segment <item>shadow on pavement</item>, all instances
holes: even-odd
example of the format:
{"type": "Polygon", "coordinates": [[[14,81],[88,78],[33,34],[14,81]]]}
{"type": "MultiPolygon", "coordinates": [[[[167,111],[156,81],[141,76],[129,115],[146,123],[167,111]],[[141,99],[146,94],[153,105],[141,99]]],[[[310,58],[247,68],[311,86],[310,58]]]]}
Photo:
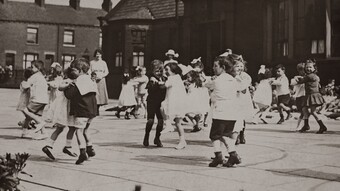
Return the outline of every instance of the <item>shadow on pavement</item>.
{"type": "Polygon", "coordinates": [[[143,162],[162,163],[166,164],[181,165],[201,166],[207,166],[208,163],[212,161],[209,158],[201,156],[166,156],[148,155],[141,155],[131,159],[143,162]]]}
{"type": "Polygon", "coordinates": [[[323,172],[310,169],[269,169],[266,171],[274,172],[272,173],[282,175],[289,176],[306,177],[319,179],[324,180],[340,182],[340,174],[330,173],[323,172]]]}
{"type": "Polygon", "coordinates": [[[12,135],[0,135],[0,139],[7,139],[11,140],[18,139],[23,139],[21,137],[12,135]]]}

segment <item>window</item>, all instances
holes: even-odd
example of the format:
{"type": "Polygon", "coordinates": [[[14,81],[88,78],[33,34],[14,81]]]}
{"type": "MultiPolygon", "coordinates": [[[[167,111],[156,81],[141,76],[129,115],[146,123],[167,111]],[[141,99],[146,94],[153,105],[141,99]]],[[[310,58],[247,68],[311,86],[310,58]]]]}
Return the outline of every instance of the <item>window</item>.
{"type": "Polygon", "coordinates": [[[295,45],[294,53],[297,58],[302,58],[309,57],[312,55],[317,55],[321,57],[325,54],[325,19],[326,21],[325,14],[325,5],[323,1],[317,0],[296,0],[294,6],[294,47],[295,45]]]}
{"type": "Polygon", "coordinates": [[[13,70],[15,63],[15,54],[13,53],[6,53],[6,66],[11,66],[13,70]]]}
{"type": "Polygon", "coordinates": [[[325,53],[325,41],[323,40],[312,40],[311,50],[311,54],[321,54],[325,53]]]}
{"type": "Polygon", "coordinates": [[[69,68],[71,63],[75,58],[75,56],[73,55],[62,55],[62,64],[64,69],[68,68],[68,66],[69,68]]]}
{"type": "Polygon", "coordinates": [[[101,49],[102,45],[102,32],[100,32],[99,37],[99,46],[101,49]]]}
{"type": "Polygon", "coordinates": [[[25,53],[23,57],[23,69],[25,69],[29,67],[31,67],[31,62],[35,60],[38,60],[38,54],[32,53],[25,53]]]}
{"type": "Polygon", "coordinates": [[[63,44],[66,45],[74,45],[74,31],[72,30],[65,30],[64,33],[63,44]]]}
{"type": "Polygon", "coordinates": [[[331,40],[332,38],[331,47],[331,56],[334,57],[340,57],[340,1],[338,0],[332,0],[331,9],[331,27],[332,33],[331,40]]]}
{"type": "Polygon", "coordinates": [[[45,66],[51,66],[51,65],[54,61],[54,55],[52,54],[45,54],[45,66]]]}
{"type": "Polygon", "coordinates": [[[122,52],[117,52],[115,55],[115,67],[122,67],[122,64],[123,56],[122,52]]]}
{"type": "Polygon", "coordinates": [[[34,28],[28,27],[27,30],[27,38],[26,42],[29,43],[34,44],[38,44],[38,28],[34,28]]]}
{"type": "Polygon", "coordinates": [[[133,51],[133,66],[144,66],[144,56],[146,41],[147,34],[145,30],[131,30],[132,41],[133,51]]]}
{"type": "Polygon", "coordinates": [[[278,10],[276,13],[276,19],[277,23],[275,27],[276,34],[277,54],[278,57],[283,57],[288,56],[288,50],[289,46],[288,41],[288,33],[289,25],[288,27],[289,13],[288,0],[278,0],[277,8],[278,10]]]}
{"type": "Polygon", "coordinates": [[[144,52],[133,52],[133,66],[144,66],[144,52]]]}

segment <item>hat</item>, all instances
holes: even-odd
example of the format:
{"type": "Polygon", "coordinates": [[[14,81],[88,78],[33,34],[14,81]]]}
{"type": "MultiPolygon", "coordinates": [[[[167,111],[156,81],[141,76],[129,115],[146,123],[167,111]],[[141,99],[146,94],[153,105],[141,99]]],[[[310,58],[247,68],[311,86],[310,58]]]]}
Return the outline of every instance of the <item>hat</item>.
{"type": "Polygon", "coordinates": [[[265,65],[261,65],[259,70],[258,73],[259,74],[265,74],[265,65]]]}
{"type": "Polygon", "coordinates": [[[169,49],[165,54],[166,56],[171,55],[172,55],[177,58],[178,56],[179,58],[179,54],[177,53],[175,53],[175,51],[171,49],[169,49]]]}
{"type": "Polygon", "coordinates": [[[193,59],[191,62],[191,64],[195,64],[199,62],[201,62],[201,57],[200,57],[196,59],[193,59]]]}
{"type": "Polygon", "coordinates": [[[183,77],[185,75],[192,70],[194,69],[190,66],[186,66],[182,64],[178,64],[178,66],[181,68],[183,77]]]}
{"type": "Polygon", "coordinates": [[[232,54],[232,50],[230,49],[226,49],[226,50],[227,51],[222,54],[218,56],[222,57],[225,57],[231,54],[232,54]]]}
{"type": "Polygon", "coordinates": [[[61,65],[57,62],[53,62],[51,66],[51,68],[56,68],[57,66],[61,67],[61,65]]]}

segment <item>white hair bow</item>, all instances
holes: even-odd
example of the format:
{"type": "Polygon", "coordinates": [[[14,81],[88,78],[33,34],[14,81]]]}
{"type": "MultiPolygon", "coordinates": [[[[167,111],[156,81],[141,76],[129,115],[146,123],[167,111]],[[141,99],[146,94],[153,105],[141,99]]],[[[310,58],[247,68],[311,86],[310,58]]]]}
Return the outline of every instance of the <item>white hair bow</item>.
{"type": "Polygon", "coordinates": [[[191,62],[191,64],[195,64],[199,62],[201,62],[201,57],[200,57],[196,59],[193,59],[191,62]]]}

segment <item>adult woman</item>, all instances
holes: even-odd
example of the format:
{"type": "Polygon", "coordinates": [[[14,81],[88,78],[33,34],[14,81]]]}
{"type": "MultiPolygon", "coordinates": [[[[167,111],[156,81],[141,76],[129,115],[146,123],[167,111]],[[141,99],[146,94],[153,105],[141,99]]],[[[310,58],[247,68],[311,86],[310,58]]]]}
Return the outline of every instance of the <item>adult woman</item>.
{"type": "Polygon", "coordinates": [[[108,104],[108,97],[106,83],[105,78],[109,73],[106,62],[103,60],[102,59],[102,54],[103,54],[102,50],[98,49],[96,49],[94,53],[94,55],[95,59],[90,62],[90,71],[93,73],[95,73],[95,77],[97,84],[98,92],[96,96],[97,104],[97,113],[99,116],[99,108],[100,106],[108,104]]]}

